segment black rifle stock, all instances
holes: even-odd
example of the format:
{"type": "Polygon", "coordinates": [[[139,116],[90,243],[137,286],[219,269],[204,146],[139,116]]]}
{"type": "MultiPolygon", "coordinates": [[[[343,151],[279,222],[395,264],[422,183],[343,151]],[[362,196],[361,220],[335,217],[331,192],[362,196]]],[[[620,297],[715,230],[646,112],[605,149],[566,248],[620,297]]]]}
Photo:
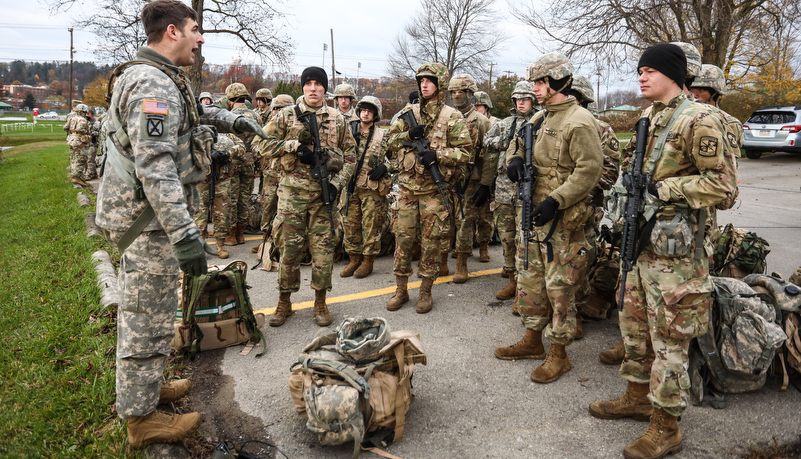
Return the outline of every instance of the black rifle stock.
{"type": "Polygon", "coordinates": [[[337,196],[331,196],[329,185],[329,180],[325,153],[321,147],[320,141],[319,130],[316,114],[312,112],[303,116],[303,122],[309,130],[312,135],[313,141],[313,161],[311,169],[311,173],[312,177],[320,181],[322,202],[328,209],[332,235],[335,231],[333,212],[334,202],[337,196]]]}
{"type": "Polygon", "coordinates": [[[650,123],[648,117],[643,117],[637,122],[635,130],[637,138],[633,159],[634,165],[632,174],[625,174],[622,179],[622,185],[627,189],[627,197],[624,215],[625,219],[622,234],[620,254],[621,270],[621,280],[619,294],[618,310],[622,310],[623,306],[627,273],[633,270],[633,265],[638,257],[638,237],[639,231],[638,224],[639,210],[643,195],[648,186],[649,177],[643,171],[644,159],[648,138],[648,132],[650,123]]]}
{"type": "Polygon", "coordinates": [[[522,205],[521,214],[521,232],[525,249],[524,269],[528,269],[529,261],[529,256],[528,243],[531,238],[531,233],[533,229],[532,215],[533,209],[533,199],[532,197],[533,187],[537,174],[537,170],[532,164],[534,125],[527,123],[523,128],[523,134],[525,157],[523,167],[523,175],[520,179],[518,187],[518,198],[522,205]]]}
{"type": "MultiPolygon", "coordinates": [[[[428,170],[442,197],[449,213],[453,213],[450,204],[445,191],[445,185],[436,163],[429,165],[428,170]]],[[[427,137],[423,136],[422,138],[412,141],[403,141],[402,146],[413,148],[417,150],[417,158],[422,164],[422,154],[426,151],[430,151],[430,143],[427,137]]],[[[404,120],[410,129],[418,125],[417,121],[411,109],[402,114],[400,118],[404,120]]]]}

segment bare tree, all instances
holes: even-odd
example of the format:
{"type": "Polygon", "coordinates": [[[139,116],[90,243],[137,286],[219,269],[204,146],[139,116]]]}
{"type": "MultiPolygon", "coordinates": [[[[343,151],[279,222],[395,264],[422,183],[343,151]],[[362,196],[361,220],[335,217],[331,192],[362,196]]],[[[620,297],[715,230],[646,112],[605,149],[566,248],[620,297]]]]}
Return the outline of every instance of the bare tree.
{"type": "MultiPolygon", "coordinates": [[[[275,1],[259,0],[191,0],[191,6],[198,14],[198,23],[203,34],[221,34],[235,37],[244,49],[252,51],[264,62],[286,66],[292,56],[292,42],[284,28],[284,14],[273,7],[275,1]]],[[[93,13],[79,18],[75,26],[92,30],[100,38],[95,44],[95,56],[115,62],[124,62],[134,58],[138,47],[147,43],[140,16],[142,8],[148,0],[98,0],[93,6],[93,13]]],[[[196,53],[195,62],[189,72],[194,91],[201,86],[203,60],[202,47],[196,53]]],[[[48,0],[52,13],[65,10],[77,3],[83,3],[87,0],[48,0]]]]}
{"type": "Polygon", "coordinates": [[[471,73],[476,80],[483,79],[488,72],[493,50],[498,51],[507,37],[496,25],[498,17],[491,0],[430,0],[423,3],[422,9],[416,12],[411,21],[396,38],[393,44],[393,50],[389,57],[388,71],[392,76],[400,78],[411,78],[419,66],[426,62],[437,62],[446,66],[451,75],[460,71],[471,73]]]}

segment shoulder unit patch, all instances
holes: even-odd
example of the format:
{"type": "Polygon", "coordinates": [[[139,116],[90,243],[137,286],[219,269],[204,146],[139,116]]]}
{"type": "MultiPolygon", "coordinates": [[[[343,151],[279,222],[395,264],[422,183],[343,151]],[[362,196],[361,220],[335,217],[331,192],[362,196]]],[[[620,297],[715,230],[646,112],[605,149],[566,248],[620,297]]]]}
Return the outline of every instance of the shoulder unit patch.
{"type": "Polygon", "coordinates": [[[699,143],[699,154],[702,156],[709,157],[716,156],[718,152],[718,140],[716,137],[708,136],[701,136],[699,143]]]}

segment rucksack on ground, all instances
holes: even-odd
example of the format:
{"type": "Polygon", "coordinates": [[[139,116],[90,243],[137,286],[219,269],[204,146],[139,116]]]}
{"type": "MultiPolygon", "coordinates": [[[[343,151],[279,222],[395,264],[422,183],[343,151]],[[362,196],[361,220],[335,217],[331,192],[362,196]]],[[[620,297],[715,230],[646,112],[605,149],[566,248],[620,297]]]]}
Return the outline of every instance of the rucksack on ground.
{"type": "Polygon", "coordinates": [[[726,404],[726,394],[747,392],[758,390],[764,385],[768,370],[779,348],[787,338],[780,324],[781,314],[770,299],[756,292],[744,282],[733,278],[713,277],[715,288],[709,328],[707,333],[693,340],[690,347],[689,368],[691,383],[691,394],[696,405],[700,405],[707,399],[714,408],[724,408],[726,404]]]}
{"type": "Polygon", "coordinates": [[[710,275],[722,277],[730,277],[741,279],[749,274],[758,273],[765,273],[767,264],[766,258],[770,251],[768,242],[753,232],[737,228],[730,223],[723,227],[719,227],[719,238],[716,244],[710,269],[710,275]]]}
{"type": "Polygon", "coordinates": [[[406,330],[391,332],[385,318],[346,318],[337,329],[319,336],[305,348],[291,369],[289,385],[295,409],[300,416],[308,418],[307,429],[316,433],[321,444],[338,445],[354,441],[353,457],[357,458],[362,448],[387,456],[385,452],[375,449],[384,447],[403,438],[406,418],[412,398],[411,381],[416,363],[426,364],[427,360],[419,335],[406,330]]]}
{"type": "Polygon", "coordinates": [[[246,283],[247,265],[244,261],[236,260],[223,267],[217,266],[210,266],[207,274],[200,276],[184,276],[181,281],[181,291],[175,325],[175,334],[171,346],[173,351],[185,353],[192,357],[201,351],[227,347],[251,341],[255,344],[265,340],[259,328],[264,327],[264,314],[254,314],[247,290],[249,288],[246,283]]]}
{"type": "Polygon", "coordinates": [[[607,226],[603,224],[600,235],[596,241],[596,262],[589,270],[585,285],[581,290],[583,296],[576,301],[578,311],[583,319],[602,320],[607,319],[611,311],[616,311],[615,306],[617,302],[616,290],[618,282],[620,268],[619,249],[609,242],[611,238],[611,232],[607,226]]]}

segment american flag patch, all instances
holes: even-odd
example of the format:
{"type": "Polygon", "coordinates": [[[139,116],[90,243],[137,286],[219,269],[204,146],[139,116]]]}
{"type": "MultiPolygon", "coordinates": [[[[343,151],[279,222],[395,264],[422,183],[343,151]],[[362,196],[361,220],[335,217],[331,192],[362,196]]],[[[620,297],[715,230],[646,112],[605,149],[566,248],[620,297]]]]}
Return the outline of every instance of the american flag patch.
{"type": "Polygon", "coordinates": [[[166,103],[157,101],[149,100],[145,100],[143,104],[143,112],[145,113],[167,115],[168,113],[168,107],[166,103]]]}

